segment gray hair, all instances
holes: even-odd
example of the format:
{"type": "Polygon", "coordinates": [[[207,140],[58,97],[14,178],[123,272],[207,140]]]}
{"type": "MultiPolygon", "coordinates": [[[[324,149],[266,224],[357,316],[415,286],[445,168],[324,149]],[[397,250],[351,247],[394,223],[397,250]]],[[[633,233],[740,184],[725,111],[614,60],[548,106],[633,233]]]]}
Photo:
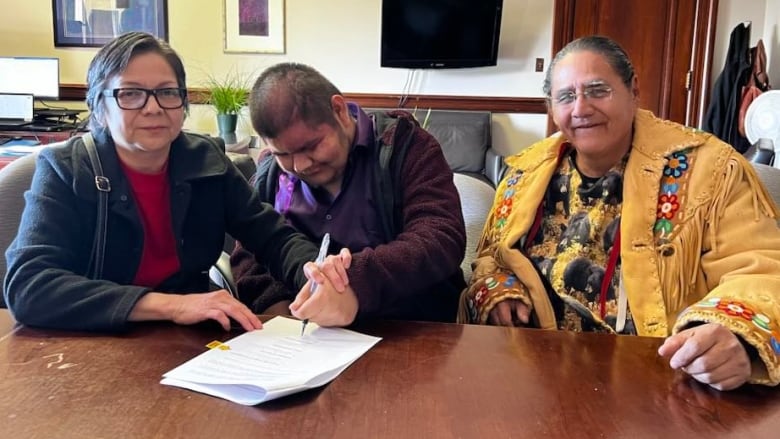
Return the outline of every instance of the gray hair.
{"type": "MultiPolygon", "coordinates": [[[[90,111],[89,127],[95,137],[101,139],[106,139],[109,133],[107,129],[103,124],[103,118],[105,111],[103,93],[108,87],[108,83],[116,76],[122,73],[134,56],[147,53],[156,53],[160,55],[169,63],[175,74],[178,87],[186,89],[186,75],[182,61],[178,54],[172,49],[168,43],[148,33],[140,32],[130,32],[121,35],[109,42],[100,49],[91,62],[87,74],[87,82],[86,103],[90,111]]],[[[189,103],[185,96],[184,108],[186,113],[189,108],[189,103]]]]}
{"type": "Polygon", "coordinates": [[[573,41],[568,44],[555,55],[546,72],[543,87],[543,93],[547,98],[551,98],[551,84],[552,72],[561,59],[571,53],[586,51],[592,52],[600,55],[604,57],[608,63],[618,75],[626,86],[630,87],[635,74],[634,68],[626,52],[618,43],[611,39],[603,36],[595,35],[580,38],[573,41]]]}
{"type": "Polygon", "coordinates": [[[249,100],[250,115],[253,127],[264,138],[274,138],[299,120],[311,128],[321,124],[336,125],[336,121],[331,102],[332,95],[342,95],[338,88],[314,68],[300,63],[280,63],[266,69],[258,78],[253,86],[249,100]]]}

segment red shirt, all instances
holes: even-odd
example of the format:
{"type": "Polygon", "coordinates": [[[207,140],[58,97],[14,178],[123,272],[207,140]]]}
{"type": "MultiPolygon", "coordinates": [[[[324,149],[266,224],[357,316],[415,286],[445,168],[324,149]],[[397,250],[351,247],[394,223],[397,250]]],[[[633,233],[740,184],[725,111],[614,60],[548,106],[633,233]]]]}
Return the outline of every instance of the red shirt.
{"type": "Polygon", "coordinates": [[[145,174],[131,169],[119,160],[128,179],[140,216],[144,231],[143,250],[141,260],[133,281],[134,285],[150,287],[155,287],[177,271],[180,266],[172,224],[170,202],[170,186],[167,173],[167,162],[162,170],[155,174],[145,174]]]}

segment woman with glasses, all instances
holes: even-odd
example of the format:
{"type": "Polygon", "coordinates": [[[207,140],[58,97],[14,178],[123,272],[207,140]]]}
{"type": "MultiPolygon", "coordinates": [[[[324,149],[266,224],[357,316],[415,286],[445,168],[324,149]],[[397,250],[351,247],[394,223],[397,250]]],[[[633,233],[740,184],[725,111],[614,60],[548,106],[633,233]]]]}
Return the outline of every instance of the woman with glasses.
{"type": "MultiPolygon", "coordinates": [[[[87,101],[90,111],[90,128],[105,178],[98,181],[83,138],[73,138],[63,146],[44,149],[39,155],[31,188],[25,195],[26,205],[17,237],[7,251],[8,270],[4,286],[5,300],[18,321],[27,325],[82,330],[123,330],[135,321],[168,320],[185,325],[213,319],[229,330],[232,320],[247,330],[261,328],[261,322],[247,307],[224,290],[209,292],[208,269],[219,257],[226,232],[237,238],[292,288],[301,289],[306,281],[302,267],[317,256],[317,247],[285,224],[271,207],[260,203],[255,193],[224,153],[224,145],[215,138],[181,132],[188,105],[183,63],[168,44],[146,33],[136,32],[121,35],[101,49],[90,64],[87,77],[87,101]],[[108,194],[103,263],[96,263],[99,193],[102,189],[108,194]]],[[[310,266],[306,268],[322,287],[344,290],[344,279],[330,271],[327,280],[320,271],[310,266]]]]}
{"type": "Polygon", "coordinates": [[[668,337],[658,352],[674,367],[717,389],[731,389],[748,382],[776,385],[780,380],[780,232],[775,221],[779,212],[749,164],[733,148],[712,135],[660,119],[638,107],[639,86],[631,62],[622,48],[608,38],[593,36],[573,41],[556,55],[547,72],[544,87],[551,114],[560,132],[507,159],[508,169],[484,229],[472,277],[461,299],[459,322],[668,337]]]}

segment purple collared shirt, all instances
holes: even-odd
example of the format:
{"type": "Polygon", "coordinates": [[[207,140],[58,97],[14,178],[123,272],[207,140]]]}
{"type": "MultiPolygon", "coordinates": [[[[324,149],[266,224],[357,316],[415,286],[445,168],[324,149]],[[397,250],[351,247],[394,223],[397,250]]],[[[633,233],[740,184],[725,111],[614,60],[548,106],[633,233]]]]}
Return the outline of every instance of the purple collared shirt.
{"type": "Polygon", "coordinates": [[[333,200],[323,188],[311,187],[301,180],[284,172],[280,172],[279,185],[274,204],[275,209],[285,215],[290,224],[313,240],[319,240],[327,232],[331,234],[331,252],[336,252],[339,248],[348,247],[353,253],[368,247],[375,247],[385,241],[382,230],[381,220],[372,188],[374,178],[373,151],[376,146],[373,121],[356,103],[349,103],[348,107],[351,115],[356,119],[356,134],[350,151],[340,192],[333,200]]]}

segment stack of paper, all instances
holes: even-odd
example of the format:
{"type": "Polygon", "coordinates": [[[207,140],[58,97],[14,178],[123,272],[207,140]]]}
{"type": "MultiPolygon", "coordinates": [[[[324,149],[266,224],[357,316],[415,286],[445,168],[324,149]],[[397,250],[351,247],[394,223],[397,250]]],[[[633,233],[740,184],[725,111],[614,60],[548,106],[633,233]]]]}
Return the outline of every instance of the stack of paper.
{"type": "Polygon", "coordinates": [[[305,334],[301,336],[301,321],[281,317],[277,317],[265,323],[263,329],[245,333],[224,343],[219,343],[211,349],[163,375],[162,384],[181,387],[247,405],[253,405],[311,388],[319,387],[331,381],[381,339],[340,328],[321,328],[310,322],[305,334]]]}

